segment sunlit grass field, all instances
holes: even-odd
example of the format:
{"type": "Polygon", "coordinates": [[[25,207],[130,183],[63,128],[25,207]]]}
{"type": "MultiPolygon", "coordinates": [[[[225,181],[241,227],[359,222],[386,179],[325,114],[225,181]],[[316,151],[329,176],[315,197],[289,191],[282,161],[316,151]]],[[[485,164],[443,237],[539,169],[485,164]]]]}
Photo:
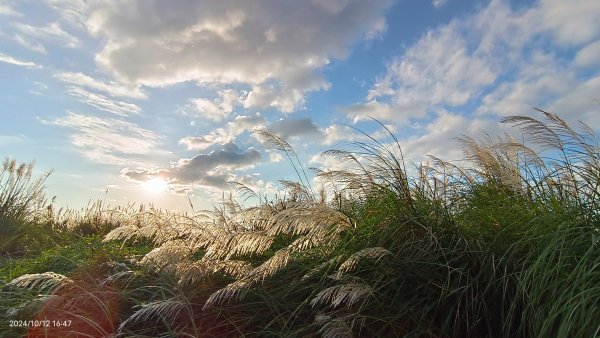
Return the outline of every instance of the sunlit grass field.
{"type": "Polygon", "coordinates": [[[112,208],[98,201],[82,211],[55,210],[44,194],[44,182],[49,172],[34,179],[33,166],[6,159],[0,169],[0,319],[0,337],[221,337],[254,336],[305,337],[599,337],[600,333],[600,147],[595,132],[583,123],[572,128],[555,114],[539,111],[540,120],[521,116],[508,117],[502,121],[522,131],[524,139],[497,138],[482,142],[463,136],[465,160],[461,165],[433,157],[428,164],[416,165],[403,157],[399,144],[391,132],[385,140],[363,135],[371,140],[351,143],[323,153],[343,163],[343,170],[315,169],[323,187],[312,186],[307,172],[289,143],[264,131],[258,133],[288,158],[298,180],[279,182],[286,194],[271,198],[256,193],[241,185],[239,198],[225,198],[217,209],[188,214],[135,206],[112,208]]]}

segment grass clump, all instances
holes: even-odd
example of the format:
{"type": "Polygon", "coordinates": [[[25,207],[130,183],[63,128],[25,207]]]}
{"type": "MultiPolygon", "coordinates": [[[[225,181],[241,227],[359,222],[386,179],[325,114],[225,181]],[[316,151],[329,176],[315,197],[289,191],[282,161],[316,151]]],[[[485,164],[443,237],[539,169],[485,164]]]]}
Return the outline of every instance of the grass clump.
{"type": "Polygon", "coordinates": [[[23,254],[26,250],[34,248],[48,240],[53,240],[48,236],[52,234],[42,220],[46,198],[44,192],[44,184],[50,172],[45,173],[37,179],[33,178],[34,163],[18,163],[13,159],[5,158],[0,168],[0,254],[23,254]]]}

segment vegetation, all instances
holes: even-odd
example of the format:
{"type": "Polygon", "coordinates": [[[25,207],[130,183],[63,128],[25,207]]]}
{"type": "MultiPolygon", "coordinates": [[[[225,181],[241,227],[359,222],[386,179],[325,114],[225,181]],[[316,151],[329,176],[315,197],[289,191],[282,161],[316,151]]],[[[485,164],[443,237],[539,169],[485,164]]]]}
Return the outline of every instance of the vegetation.
{"type": "MultiPolygon", "coordinates": [[[[298,175],[299,182],[282,181],[287,197],[270,200],[242,186],[241,192],[260,201],[256,206],[244,207],[231,198],[224,200],[219,208],[190,215],[147,208],[106,209],[100,202],[79,213],[49,211],[45,218],[27,218],[40,212],[34,208],[3,217],[0,226],[10,228],[14,224],[31,226],[42,219],[46,230],[35,234],[57,238],[54,245],[16,258],[4,253],[0,278],[4,279],[0,296],[0,311],[10,319],[47,319],[69,321],[70,327],[9,327],[7,322],[0,323],[0,332],[10,336],[112,336],[135,337],[314,336],[337,337],[355,336],[506,337],[592,337],[600,335],[600,147],[594,132],[583,123],[575,130],[554,114],[541,111],[544,121],[520,116],[503,119],[521,129],[529,145],[505,137],[482,143],[463,137],[466,165],[459,165],[431,157],[431,164],[407,167],[398,142],[391,133],[389,139],[350,143],[348,148],[324,152],[345,163],[346,170],[317,170],[317,175],[326,185],[315,193],[293,149],[286,141],[263,132],[259,133],[287,156],[298,175]]],[[[19,189],[41,193],[41,185],[31,191],[25,183],[19,189]]],[[[10,247],[25,247],[20,236],[10,247]]],[[[18,172],[6,164],[5,173],[18,172]]],[[[10,203],[1,210],[14,210],[10,203]]]]}

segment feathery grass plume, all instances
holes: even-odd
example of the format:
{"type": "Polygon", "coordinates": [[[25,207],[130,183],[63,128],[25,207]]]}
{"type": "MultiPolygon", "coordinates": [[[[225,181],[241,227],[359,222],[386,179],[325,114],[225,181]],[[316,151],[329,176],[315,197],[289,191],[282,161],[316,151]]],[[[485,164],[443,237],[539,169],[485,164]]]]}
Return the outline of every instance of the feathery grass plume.
{"type": "Polygon", "coordinates": [[[183,237],[189,236],[194,233],[197,235],[196,241],[198,246],[202,246],[202,242],[199,241],[200,233],[206,233],[206,226],[213,226],[203,221],[209,217],[201,214],[193,218],[190,217],[185,214],[179,214],[167,211],[152,208],[148,211],[144,210],[129,216],[128,220],[124,222],[118,227],[112,230],[105,235],[104,242],[116,240],[150,240],[156,245],[160,245],[170,240],[183,237]]]}
{"type": "Polygon", "coordinates": [[[250,287],[258,283],[263,283],[267,278],[272,276],[286,266],[294,253],[301,252],[319,246],[333,246],[341,232],[349,227],[351,223],[348,217],[339,212],[321,205],[315,205],[313,208],[295,205],[275,215],[275,223],[273,227],[267,230],[267,234],[274,236],[284,233],[285,234],[301,235],[284,248],[277,251],[266,261],[251,271],[243,278],[214,293],[206,302],[204,308],[209,308],[215,304],[226,302],[235,298],[240,299],[250,287]]]}
{"type": "Polygon", "coordinates": [[[174,319],[178,317],[179,313],[183,311],[192,313],[191,312],[189,300],[180,297],[176,297],[168,299],[156,301],[140,305],[140,309],[118,325],[117,332],[122,333],[128,325],[138,322],[144,322],[153,319],[170,322],[171,325],[175,324],[174,319]]]}
{"type": "Polygon", "coordinates": [[[272,245],[274,238],[265,231],[247,231],[234,234],[230,236],[227,242],[224,246],[220,246],[221,252],[217,253],[213,245],[207,249],[206,255],[213,258],[223,258],[228,259],[235,257],[260,254],[268,250],[272,245]]]}
{"type": "MultiPolygon", "coordinates": [[[[559,134],[553,126],[533,118],[525,116],[509,116],[502,119],[501,122],[514,125],[521,128],[522,131],[528,135],[529,139],[538,145],[550,149],[563,149],[565,145],[559,134]]],[[[556,115],[537,110],[543,113],[551,121],[558,122],[562,125],[564,121],[560,120],[556,115]]]]}
{"type": "Polygon", "coordinates": [[[460,204],[464,202],[464,191],[469,189],[476,181],[467,170],[457,165],[431,155],[428,156],[430,161],[426,164],[421,164],[418,168],[419,177],[415,180],[415,184],[413,190],[415,197],[423,201],[431,201],[430,205],[435,206],[437,210],[430,212],[434,215],[445,217],[447,219],[451,218],[451,214],[456,210],[460,204]]]}
{"type": "Polygon", "coordinates": [[[333,318],[332,320],[330,316],[321,315],[315,316],[315,323],[321,327],[318,331],[324,338],[350,338],[354,337],[352,330],[348,325],[346,321],[342,318],[333,318]]]}
{"type": "Polygon", "coordinates": [[[284,248],[279,250],[265,262],[250,272],[248,276],[248,280],[254,283],[263,282],[267,278],[273,275],[286,266],[290,258],[292,251],[288,248],[284,248]]]}
{"type": "Polygon", "coordinates": [[[187,261],[192,254],[192,252],[184,240],[171,240],[147,253],[141,260],[139,264],[144,265],[156,270],[161,270],[179,263],[183,261],[187,261]]]}
{"type": "Polygon", "coordinates": [[[251,283],[243,279],[241,279],[229,284],[225,287],[211,294],[205,303],[202,309],[207,310],[217,305],[223,304],[235,299],[239,300],[243,299],[245,295],[251,287],[251,283]]]}
{"type": "Polygon", "coordinates": [[[598,213],[591,206],[596,204],[600,197],[600,145],[594,131],[584,123],[579,122],[579,131],[572,128],[563,120],[555,114],[536,109],[542,113],[548,122],[544,123],[536,119],[520,116],[513,116],[505,118],[501,122],[512,124],[521,128],[531,141],[549,153],[544,159],[546,165],[533,178],[534,183],[530,189],[536,199],[541,200],[552,199],[573,207],[578,210],[582,217],[593,222],[598,219],[598,213]]]}
{"type": "Polygon", "coordinates": [[[8,285],[17,287],[24,288],[31,290],[37,290],[40,292],[50,292],[59,286],[66,283],[70,283],[73,281],[71,279],[63,275],[52,272],[43,272],[45,273],[30,274],[26,274],[16,278],[11,281],[8,285]]]}
{"type": "Polygon", "coordinates": [[[350,228],[353,227],[352,221],[343,213],[325,205],[317,204],[294,204],[272,216],[274,225],[266,231],[273,236],[281,233],[295,235],[306,234],[310,232],[321,234],[325,236],[328,230],[332,227],[350,228]]]}
{"type": "Polygon", "coordinates": [[[320,304],[325,304],[332,308],[336,308],[344,303],[348,309],[350,308],[355,304],[359,302],[364,303],[373,295],[373,289],[368,284],[362,283],[345,283],[335,286],[329,287],[319,292],[310,302],[311,306],[314,307],[320,304]]]}
{"type": "Polygon", "coordinates": [[[336,278],[341,278],[345,274],[350,271],[356,268],[357,265],[364,260],[368,259],[377,262],[387,255],[393,255],[390,251],[382,247],[372,247],[368,248],[362,249],[353,254],[344,261],[340,266],[336,274],[336,278]]]}
{"type": "Polygon", "coordinates": [[[399,141],[389,129],[379,121],[375,121],[386,131],[389,139],[387,143],[353,127],[356,130],[368,139],[370,143],[356,141],[347,143],[354,150],[333,149],[323,152],[321,156],[330,156],[355,167],[353,170],[319,172],[319,176],[337,184],[338,179],[343,185],[336,190],[345,190],[355,195],[357,199],[363,199],[371,194],[376,193],[382,189],[392,190],[403,202],[407,209],[413,208],[413,197],[411,191],[411,183],[407,175],[405,162],[399,141]]]}
{"type": "Polygon", "coordinates": [[[276,204],[265,203],[254,207],[248,207],[238,212],[235,216],[235,221],[239,223],[243,227],[248,230],[265,230],[271,228],[275,222],[274,217],[275,215],[286,207],[286,203],[280,202],[276,204]]]}
{"type": "Polygon", "coordinates": [[[254,134],[261,138],[273,146],[277,150],[284,153],[292,166],[297,176],[299,181],[296,185],[296,189],[299,188],[298,190],[304,192],[303,195],[311,201],[315,201],[315,195],[305,170],[292,146],[284,139],[276,135],[265,130],[255,130],[254,134]]]}
{"type": "Polygon", "coordinates": [[[127,241],[136,236],[137,236],[139,227],[135,225],[125,225],[116,228],[112,230],[107,234],[105,236],[103,240],[104,242],[108,242],[118,240],[123,240],[127,241]]]}
{"type": "Polygon", "coordinates": [[[204,257],[197,261],[182,262],[177,264],[174,270],[178,278],[178,284],[186,284],[195,283],[210,278],[215,274],[221,272],[238,279],[247,276],[253,269],[250,263],[244,261],[230,260],[214,260],[204,257]]]}
{"type": "Polygon", "coordinates": [[[328,269],[333,266],[335,266],[341,262],[344,258],[344,256],[342,255],[338,255],[324,262],[313,268],[307,273],[302,277],[302,280],[306,280],[313,277],[318,275],[318,274],[323,272],[323,270],[328,269]]]}
{"type": "MultiPolygon", "coordinates": [[[[339,212],[320,204],[305,206],[305,203],[299,203],[295,202],[283,205],[280,212],[274,213],[271,206],[266,207],[271,218],[268,222],[273,225],[265,231],[255,232],[243,232],[235,234],[225,241],[217,242],[207,248],[206,256],[213,258],[221,256],[225,253],[230,253],[226,258],[242,254],[260,253],[269,248],[275,237],[281,234],[300,235],[287,246],[277,251],[266,261],[251,271],[243,278],[214,293],[205,304],[205,308],[209,308],[217,302],[221,303],[237,297],[242,297],[248,288],[257,283],[264,282],[266,278],[272,276],[287,265],[292,254],[318,246],[335,243],[340,232],[350,226],[351,222],[348,217],[339,212]]],[[[254,209],[250,215],[265,215],[254,209]]],[[[261,218],[260,223],[265,222],[261,218]]]]}
{"type": "Polygon", "coordinates": [[[487,143],[483,144],[468,136],[464,136],[458,139],[462,142],[464,158],[477,166],[476,167],[476,173],[479,177],[483,177],[486,181],[502,183],[512,180],[512,176],[511,174],[515,168],[499,153],[494,150],[496,150],[494,146],[496,142],[491,139],[489,135],[487,135],[487,143]]]}
{"type": "Polygon", "coordinates": [[[212,274],[214,270],[211,266],[202,261],[197,261],[186,260],[174,264],[174,271],[176,275],[178,284],[183,285],[193,283],[197,283],[204,280],[208,279],[212,274]]]}
{"type": "Polygon", "coordinates": [[[229,183],[237,187],[237,192],[246,202],[250,199],[254,198],[259,202],[263,201],[262,200],[261,195],[246,185],[240,182],[237,182],[233,181],[229,183]]]}

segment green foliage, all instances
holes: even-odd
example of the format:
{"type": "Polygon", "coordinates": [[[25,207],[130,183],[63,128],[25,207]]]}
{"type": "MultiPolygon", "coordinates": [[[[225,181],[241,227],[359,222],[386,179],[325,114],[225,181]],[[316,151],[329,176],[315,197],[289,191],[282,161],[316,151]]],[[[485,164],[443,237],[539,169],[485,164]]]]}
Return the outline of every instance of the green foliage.
{"type": "Polygon", "coordinates": [[[68,244],[54,247],[33,255],[13,259],[9,257],[3,257],[0,263],[0,280],[9,281],[21,275],[51,271],[65,275],[69,275],[79,268],[90,266],[102,261],[126,261],[129,257],[133,257],[145,254],[150,250],[150,246],[141,244],[122,246],[118,243],[114,242],[110,243],[102,243],[102,236],[97,236],[86,237],[72,236],[68,244]]]}

